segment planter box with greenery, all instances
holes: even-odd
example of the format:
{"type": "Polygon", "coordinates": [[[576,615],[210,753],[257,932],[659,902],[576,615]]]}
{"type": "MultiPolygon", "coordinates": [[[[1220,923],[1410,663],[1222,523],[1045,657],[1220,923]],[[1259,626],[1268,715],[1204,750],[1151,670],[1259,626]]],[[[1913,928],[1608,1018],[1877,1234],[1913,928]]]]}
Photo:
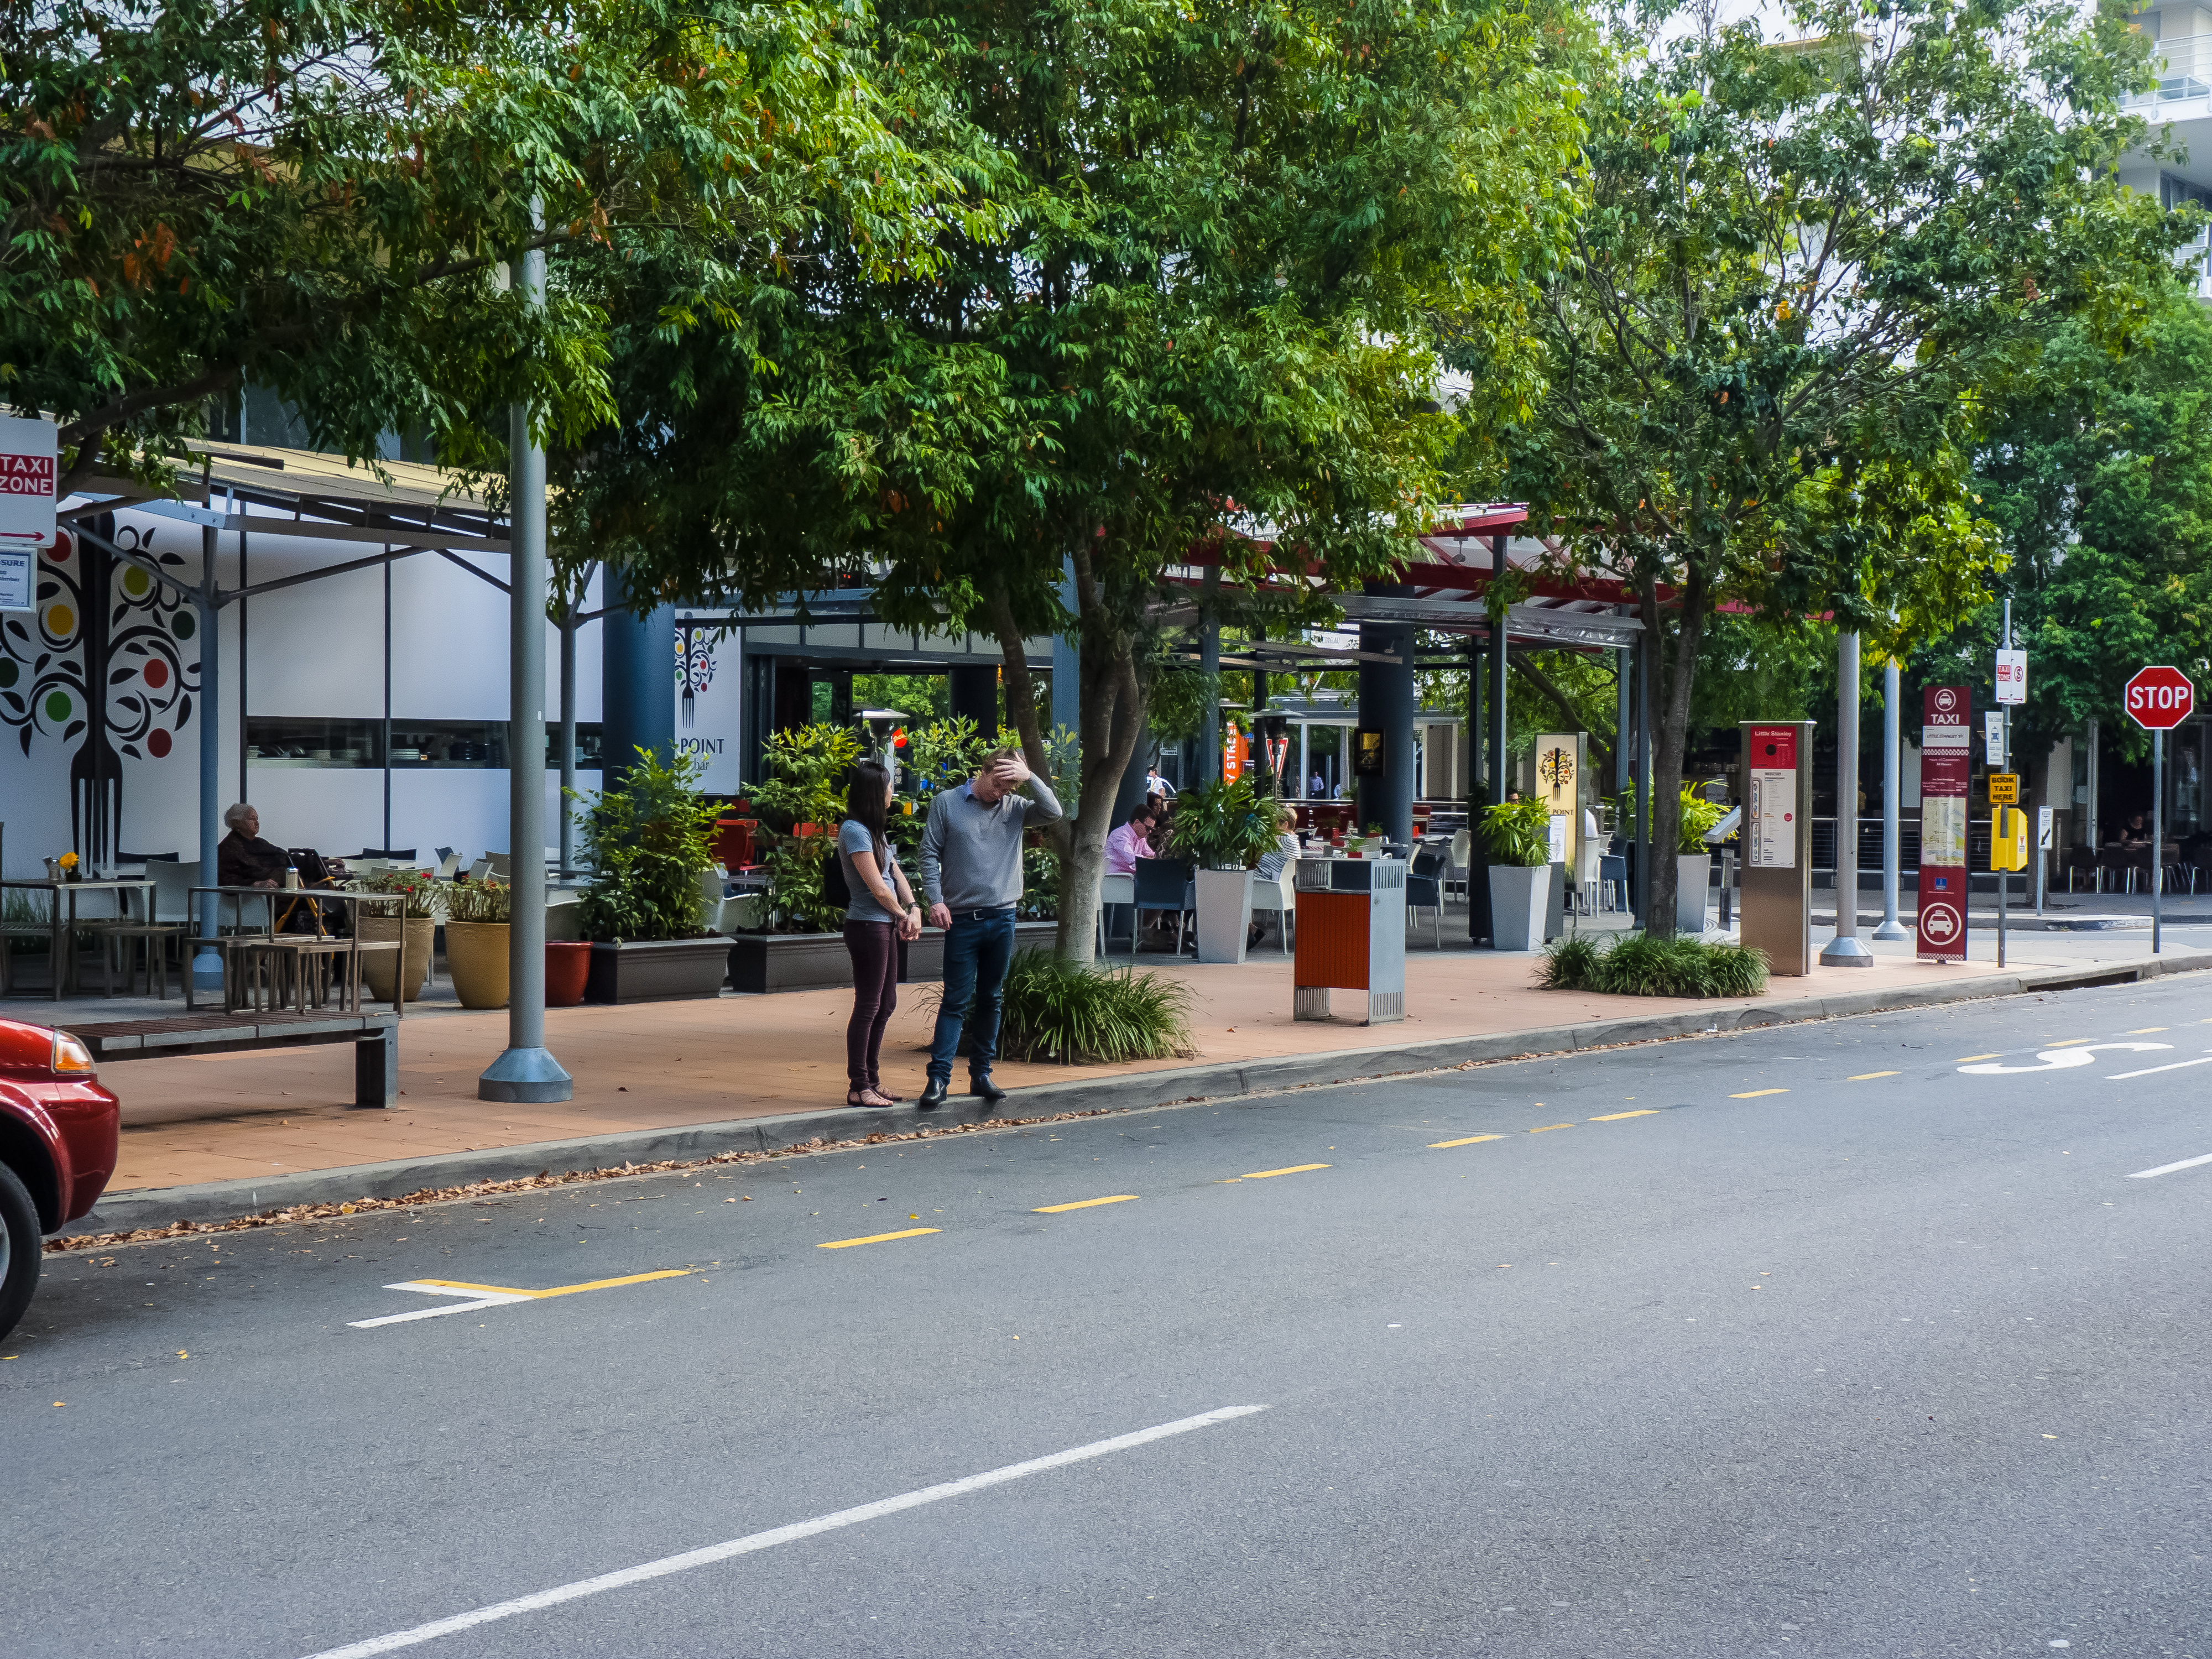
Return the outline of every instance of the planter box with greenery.
{"type": "MultiPolygon", "coordinates": [[[[849,986],[853,980],[850,957],[841,933],[741,933],[735,937],[727,952],[727,975],[732,988],[742,993],[760,994],[849,986]]],[[[928,927],[905,949],[904,977],[908,981],[928,981],[943,977],[943,931],[928,927]]],[[[1016,949],[1051,948],[1056,933],[1055,921],[1017,922],[1016,949]]]]}
{"type": "MultiPolygon", "coordinates": [[[[1145,1059],[1197,1057],[1188,1022],[1189,990],[1179,981],[1157,972],[1066,963],[1045,949],[1018,951],[1005,983],[999,1047],[1001,1058],[1067,1064],[1115,1064],[1145,1059]]],[[[924,993],[924,1007],[933,1012],[937,994],[924,993]]]]}
{"type": "Polygon", "coordinates": [[[465,1007],[491,1010],[506,1006],[509,1001],[511,888],[489,878],[480,883],[465,881],[454,884],[444,895],[447,918],[445,927],[447,966],[457,995],[465,1007]]]}
{"type": "Polygon", "coordinates": [[[437,921],[438,884],[431,875],[420,870],[389,870],[352,883],[353,890],[403,898],[404,915],[361,914],[357,921],[358,938],[363,945],[401,943],[401,950],[364,951],[361,957],[362,976],[373,1000],[392,1001],[395,973],[408,1000],[416,1000],[426,982],[434,950],[437,921]]]}
{"type": "Polygon", "coordinates": [[[1756,996],[1766,989],[1769,965],[1765,953],[1756,949],[1684,936],[1662,939],[1638,933],[1621,936],[1607,949],[1586,934],[1564,940],[1548,951],[1538,974],[1538,984],[1547,988],[1583,990],[1614,994],[1690,998],[1756,996]]]}
{"type": "Polygon", "coordinates": [[[1250,871],[1277,846],[1277,806],[1272,796],[1258,793],[1249,780],[1242,778],[1192,787],[1178,797],[1164,850],[1171,856],[1189,860],[1195,866],[1199,962],[1234,963],[1244,962],[1251,915],[1250,871]]]}
{"type": "Polygon", "coordinates": [[[602,793],[589,810],[577,814],[592,880],[581,901],[583,929],[593,945],[586,999],[597,1002],[626,1002],[716,995],[726,974],[729,939],[703,927],[700,871],[714,868],[711,839],[717,809],[696,793],[703,763],[687,754],[664,767],[649,750],[640,748],[614,787],[602,793]]]}
{"type": "Polygon", "coordinates": [[[1492,946],[1498,951],[1533,951],[1543,949],[1547,925],[1553,867],[1550,860],[1550,817],[1547,804],[1539,799],[1492,805],[1486,811],[1481,829],[1481,847],[1489,862],[1487,873],[1491,901],[1492,946]]]}

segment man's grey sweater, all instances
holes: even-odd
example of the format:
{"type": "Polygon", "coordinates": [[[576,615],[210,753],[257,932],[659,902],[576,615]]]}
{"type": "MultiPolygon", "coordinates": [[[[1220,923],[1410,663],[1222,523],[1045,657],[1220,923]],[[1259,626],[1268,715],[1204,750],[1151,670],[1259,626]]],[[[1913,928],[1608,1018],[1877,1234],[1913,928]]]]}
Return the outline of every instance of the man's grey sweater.
{"type": "Polygon", "coordinates": [[[1062,808],[1048,785],[1033,775],[1019,792],[1004,795],[987,807],[974,796],[971,784],[939,793],[933,800],[921,844],[920,863],[924,893],[930,905],[943,903],[955,913],[1012,908],[1023,893],[1022,851],[1024,829],[1030,823],[1049,823],[1062,817],[1062,808]]]}

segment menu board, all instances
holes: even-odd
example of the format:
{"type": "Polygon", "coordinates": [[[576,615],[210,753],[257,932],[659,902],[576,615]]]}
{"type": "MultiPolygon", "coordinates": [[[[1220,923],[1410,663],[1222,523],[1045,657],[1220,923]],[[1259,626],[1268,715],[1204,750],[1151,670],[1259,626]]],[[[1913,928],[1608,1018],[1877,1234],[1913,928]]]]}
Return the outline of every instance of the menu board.
{"type": "Polygon", "coordinates": [[[1751,726],[1747,762],[1747,811],[1743,830],[1744,858],[1748,867],[1795,869],[1796,860],[1799,729],[1794,726],[1751,726]]]}
{"type": "Polygon", "coordinates": [[[1971,688],[1949,686],[1924,689],[1922,738],[1922,827],[1917,931],[1917,956],[1940,961],[1963,961],[1967,957],[1968,922],[1967,815],[1972,737],[1971,688]]]}

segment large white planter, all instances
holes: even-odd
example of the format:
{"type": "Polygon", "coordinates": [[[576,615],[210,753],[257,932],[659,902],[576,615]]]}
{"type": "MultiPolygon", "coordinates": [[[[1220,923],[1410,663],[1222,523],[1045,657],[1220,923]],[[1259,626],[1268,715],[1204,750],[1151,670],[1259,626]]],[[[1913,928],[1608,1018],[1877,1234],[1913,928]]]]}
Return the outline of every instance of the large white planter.
{"type": "Polygon", "coordinates": [[[1543,947],[1553,871],[1549,865],[1529,867],[1495,865],[1488,867],[1493,948],[1500,951],[1535,952],[1543,947]]]}
{"type": "Polygon", "coordinates": [[[1675,926],[1677,933],[1694,937],[1701,936],[1705,930],[1711,862],[1711,854],[1678,854],[1678,878],[1675,926]]]}
{"type": "Polygon", "coordinates": [[[1243,870],[1218,870],[1200,868],[1195,872],[1198,960],[1202,963],[1240,963],[1245,961],[1251,912],[1249,871],[1243,870]]]}

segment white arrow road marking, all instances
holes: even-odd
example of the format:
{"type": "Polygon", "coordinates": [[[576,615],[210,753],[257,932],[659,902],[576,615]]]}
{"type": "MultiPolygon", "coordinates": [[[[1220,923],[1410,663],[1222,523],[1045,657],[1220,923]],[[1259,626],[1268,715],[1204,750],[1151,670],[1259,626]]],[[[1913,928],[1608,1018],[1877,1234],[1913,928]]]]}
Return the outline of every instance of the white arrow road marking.
{"type": "Polygon", "coordinates": [[[1978,1075],[2015,1075],[2051,1072],[2088,1065],[2095,1054],[2102,1050],[2148,1051],[2170,1049],[2172,1045],[2145,1042],[2110,1042],[2039,1051],[2036,1057],[2039,1064],[2024,1066],[1985,1063],[1963,1066],[1958,1068],[1962,1073],[1978,1075]]]}
{"type": "Polygon", "coordinates": [[[2212,1051],[2199,1059],[2112,1075],[2107,1080],[2123,1080],[2212,1063],[2212,1051]]]}
{"type": "Polygon", "coordinates": [[[1265,1405],[1242,1405],[1218,1409],[765,1531],[660,1559],[313,1655],[313,1659],[367,1659],[495,1621],[769,1548],[1263,1412],[1265,1405]]]}
{"type": "Polygon", "coordinates": [[[2181,1170],[2212,1164],[2212,1154],[2207,1154],[2134,1173],[2127,1178],[2151,1178],[2181,1170]]]}
{"type": "Polygon", "coordinates": [[[461,1290],[428,1282],[410,1281],[385,1285],[387,1290],[416,1291],[434,1296],[469,1297],[466,1301],[356,1322],[348,1322],[351,1328],[367,1328],[431,1318],[536,1299],[520,1293],[485,1293],[472,1290],[461,1290]]]}

